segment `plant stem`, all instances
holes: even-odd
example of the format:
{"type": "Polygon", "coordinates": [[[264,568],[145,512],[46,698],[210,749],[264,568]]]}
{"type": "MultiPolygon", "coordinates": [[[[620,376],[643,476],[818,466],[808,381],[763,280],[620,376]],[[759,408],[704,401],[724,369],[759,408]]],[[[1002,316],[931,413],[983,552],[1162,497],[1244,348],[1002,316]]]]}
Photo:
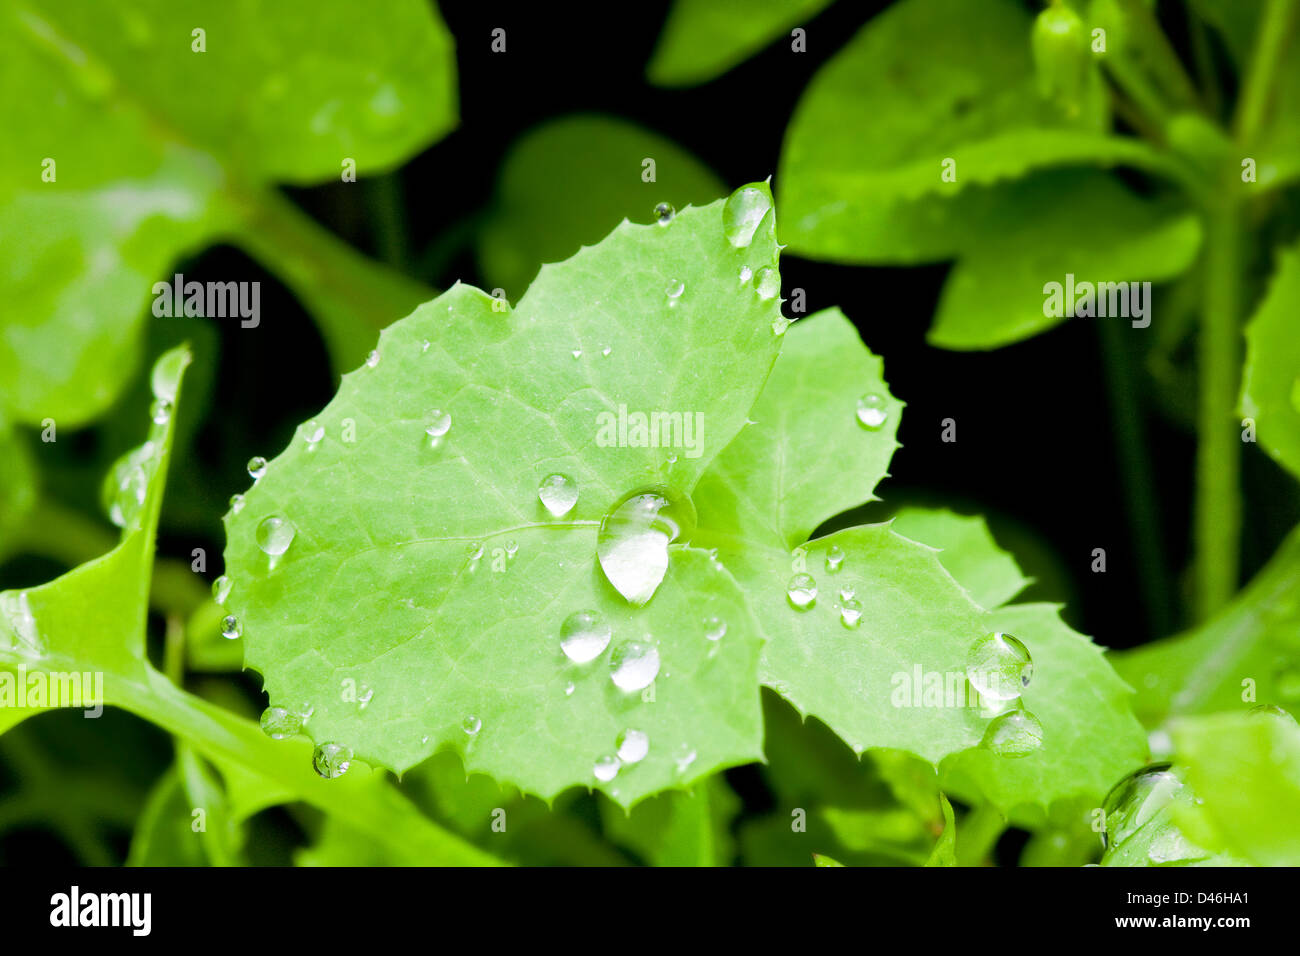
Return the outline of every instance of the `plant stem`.
{"type": "Polygon", "coordinates": [[[1187,73],[1152,11],[1142,0],[1118,0],[1118,4],[1134,42],[1134,47],[1163,91],[1172,98],[1177,106],[1184,109],[1194,109],[1199,105],[1196,88],[1187,73]]]}
{"type": "Polygon", "coordinates": [[[962,819],[957,829],[956,854],[956,865],[964,867],[984,865],[989,859],[994,847],[1006,827],[1006,820],[999,811],[990,804],[985,803],[973,807],[962,819]]]}
{"type": "Polygon", "coordinates": [[[1253,53],[1242,86],[1233,123],[1233,132],[1238,145],[1245,147],[1253,146],[1259,133],[1268,108],[1278,64],[1289,43],[1296,22],[1297,0],[1269,0],[1260,20],[1253,53]]]}

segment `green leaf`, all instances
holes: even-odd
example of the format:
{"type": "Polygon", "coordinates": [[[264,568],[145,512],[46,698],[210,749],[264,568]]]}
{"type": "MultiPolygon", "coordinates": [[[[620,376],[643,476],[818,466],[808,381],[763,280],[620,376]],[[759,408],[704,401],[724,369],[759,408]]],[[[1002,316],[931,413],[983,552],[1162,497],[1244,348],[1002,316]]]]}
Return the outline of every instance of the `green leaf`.
{"type": "Polygon", "coordinates": [[[713,867],[730,865],[735,852],[730,827],[740,808],[740,801],[720,775],[715,775],[697,785],[693,793],[672,792],[644,801],[627,813],[610,802],[602,803],[602,819],[607,837],[632,850],[643,860],[652,866],[696,866],[713,867]]]}
{"type": "Polygon", "coordinates": [[[908,506],[896,512],[892,527],[899,534],[939,549],[939,560],[976,603],[987,609],[999,608],[1020,593],[1032,580],[1023,576],[1013,557],[998,546],[982,517],[960,515],[946,510],[908,506]]]}
{"type": "Polygon", "coordinates": [[[1279,251],[1276,269],[1267,294],[1246,328],[1247,353],[1244,365],[1240,405],[1242,415],[1255,421],[1258,439],[1266,452],[1294,475],[1300,478],[1300,336],[1295,329],[1295,317],[1300,307],[1300,245],[1279,251]]]}
{"type": "Polygon", "coordinates": [[[1150,286],[1142,296],[1143,317],[1137,317],[1135,295],[1144,284],[1175,277],[1195,262],[1202,235],[1197,216],[1139,198],[1108,174],[1073,172],[1038,176],[1007,191],[1002,228],[990,228],[978,242],[963,252],[945,284],[928,341],[949,349],[989,349],[1019,341],[1056,326],[1071,317],[1067,283],[1123,283],[1113,302],[1107,292],[1100,293],[1095,316],[1082,321],[1141,323],[1152,321],[1150,286]],[[1060,295],[1060,308],[1050,308],[1053,290],[1060,295]]]}
{"type": "Polygon", "coordinates": [[[647,77],[654,85],[669,87],[688,87],[705,83],[723,74],[796,26],[807,23],[833,0],[679,0],[675,0],[647,69],[647,77]]]}
{"type": "Polygon", "coordinates": [[[14,546],[19,533],[36,503],[36,470],[29,450],[22,437],[0,420],[0,459],[5,460],[5,467],[0,470],[0,558],[7,556],[14,546]]]}
{"type": "Polygon", "coordinates": [[[126,864],[133,867],[166,866],[203,867],[207,862],[200,835],[192,830],[191,808],[179,780],[176,768],[172,767],[158,780],[145,805],[134,831],[126,864]]]}
{"type": "Polygon", "coordinates": [[[548,121],[525,134],[509,150],[500,172],[491,211],[478,237],[478,259],[488,285],[502,287],[512,299],[524,290],[542,263],[565,260],[583,246],[596,243],[623,219],[650,221],[656,204],[666,202],[680,209],[691,203],[707,203],[727,193],[721,181],[699,160],[668,139],[618,118],[595,115],[575,115],[548,121]],[[654,160],[654,182],[643,181],[645,159],[654,160]]]}
{"type": "Polygon", "coordinates": [[[76,0],[52,5],[16,0],[0,8],[0,62],[7,88],[27,90],[0,105],[0,120],[9,132],[0,148],[0,233],[24,236],[0,265],[0,294],[10,306],[0,321],[0,406],[19,422],[36,423],[50,416],[62,426],[88,421],[109,407],[139,364],[141,329],[152,288],[181,256],[232,233],[291,282],[307,271],[329,283],[348,275],[366,282],[360,302],[336,295],[323,323],[336,359],[364,354],[341,328],[359,325],[368,335],[394,316],[365,301],[367,295],[386,303],[388,283],[404,285],[349,251],[332,250],[324,230],[313,226],[307,241],[283,242],[286,228],[267,224],[273,182],[309,184],[340,176],[344,157],[354,159],[361,176],[386,170],[448,131],[455,121],[454,59],[449,35],[430,4],[421,0],[388,3],[360,18],[345,0],[300,4],[225,3],[201,12],[164,0],[76,0]],[[195,29],[205,30],[205,52],[194,52],[195,29]]]}
{"type": "Polygon", "coordinates": [[[951,867],[956,866],[956,840],[957,836],[954,812],[946,796],[941,794],[940,799],[944,822],[944,829],[925,864],[928,867],[951,867]]]}
{"type": "Polygon", "coordinates": [[[1148,727],[1160,727],[1170,716],[1208,714],[1220,711],[1240,710],[1255,703],[1300,707],[1300,600],[1300,528],[1291,532],[1267,564],[1220,614],[1190,632],[1112,655],[1115,670],[1138,692],[1134,702],[1137,714],[1148,727]]]}
{"type": "MultiPolygon", "coordinates": [[[[311,712],[309,731],[317,743],[343,743],[367,761],[403,771],[444,746],[460,752],[467,768],[549,799],[573,784],[594,785],[623,805],[759,756],[761,737],[757,661],[761,641],[735,581],[702,549],[674,544],[666,576],[648,607],[634,609],[610,587],[595,559],[599,520],[626,495],[651,485],[679,498],[743,424],[780,345],[778,304],[741,280],[742,270],[775,279],[775,216],[768,210],[749,245],[733,246],[724,234],[723,202],[683,211],[668,226],[622,224],[604,241],[542,271],[516,309],[461,284],[383,332],[374,365],[345,376],[338,395],[314,420],[325,432],[314,448],[297,438],[248,493],[240,513],[228,515],[225,565],[234,582],[228,606],[242,623],[248,664],[263,673],[272,703],[311,712]],[[681,449],[608,446],[598,416],[621,408],[701,413],[704,431],[681,449]],[[618,691],[610,681],[608,659],[625,642],[648,634],[657,641],[661,668],[652,703],[618,691]],[[577,610],[597,610],[616,636],[601,660],[573,668],[559,648],[560,625],[577,610]],[[629,728],[649,735],[649,754],[608,781],[598,781],[593,769],[629,728]],[[539,484],[554,472],[576,481],[578,505],[562,519],[553,518],[538,501],[539,484]],[[259,524],[282,515],[297,532],[275,567],[257,543],[259,524]],[[724,618],[728,635],[715,645],[704,638],[706,615],[724,618]]],[[[770,207],[765,185],[742,194],[770,207]]]]}
{"type": "Polygon", "coordinates": [[[813,858],[815,867],[822,868],[828,868],[845,867],[843,864],[828,856],[822,854],[814,853],[813,858]]]}
{"type": "Polygon", "coordinates": [[[778,179],[784,211],[782,237],[799,255],[845,263],[903,264],[945,259],[988,238],[989,224],[1005,218],[1001,190],[985,188],[1047,166],[1127,164],[1175,176],[1168,160],[1139,141],[1108,135],[1104,95],[1095,76],[1078,119],[1067,120],[1038,94],[1029,48],[1030,18],[1021,5],[1005,0],[974,4],[959,0],[901,0],[873,19],[815,76],[797,107],[784,141],[778,179]]]}
{"type": "Polygon", "coordinates": [[[1289,716],[1262,712],[1249,715],[1236,714],[1184,719],[1171,728],[1179,765],[1185,768],[1187,782],[1201,800],[1195,810],[1228,851],[1263,866],[1300,866],[1300,726],[1289,716]]]}

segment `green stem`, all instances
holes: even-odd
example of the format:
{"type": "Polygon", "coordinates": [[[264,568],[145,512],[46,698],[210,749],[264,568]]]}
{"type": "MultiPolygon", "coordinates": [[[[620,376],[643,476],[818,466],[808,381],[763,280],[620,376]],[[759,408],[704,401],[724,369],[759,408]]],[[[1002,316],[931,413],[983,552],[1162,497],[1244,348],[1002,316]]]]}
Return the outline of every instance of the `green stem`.
{"type": "Polygon", "coordinates": [[[1238,144],[1248,148],[1254,145],[1268,109],[1278,65],[1288,45],[1296,22],[1297,0],[1269,0],[1260,20],[1253,53],[1242,85],[1232,130],[1238,144]]]}
{"type": "Polygon", "coordinates": [[[1199,106],[1197,90],[1153,13],[1143,0],[1117,0],[1135,49],[1164,93],[1180,108],[1193,109],[1199,106]]]}
{"type": "Polygon", "coordinates": [[[1006,827],[1006,820],[999,811],[990,804],[981,804],[971,809],[962,819],[957,827],[956,862],[959,867],[982,866],[988,861],[997,842],[1006,827]]]}
{"type": "Polygon", "coordinates": [[[1150,633],[1155,636],[1165,636],[1172,631],[1172,605],[1168,571],[1164,559],[1163,542],[1151,460],[1149,453],[1134,365],[1122,327],[1112,320],[1098,323],[1104,356],[1103,367],[1105,371],[1117,441],[1132,538],[1150,633]]]}

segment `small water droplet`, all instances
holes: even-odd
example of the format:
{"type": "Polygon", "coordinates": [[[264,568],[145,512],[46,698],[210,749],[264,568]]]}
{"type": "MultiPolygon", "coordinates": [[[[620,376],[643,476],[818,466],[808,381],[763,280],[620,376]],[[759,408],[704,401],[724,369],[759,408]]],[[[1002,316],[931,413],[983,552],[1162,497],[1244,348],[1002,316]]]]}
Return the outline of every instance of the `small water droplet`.
{"type": "Polygon", "coordinates": [[[654,207],[653,213],[658,224],[662,226],[668,225],[673,219],[675,215],[675,208],[670,204],[665,202],[661,202],[654,207]]]}
{"type": "Polygon", "coordinates": [[[353,754],[350,748],[336,743],[323,743],[315,748],[313,755],[313,766],[318,775],[327,779],[335,779],[343,775],[349,769],[353,754]]]}
{"type": "Polygon", "coordinates": [[[566,683],[564,690],[565,696],[568,697],[574,693],[576,686],[574,682],[570,681],[566,683]]]}
{"type": "Polygon", "coordinates": [[[618,774],[621,764],[616,756],[607,754],[600,757],[594,762],[593,773],[597,780],[607,783],[613,780],[618,774]]]}
{"type": "Polygon", "coordinates": [[[243,494],[234,494],[229,499],[228,503],[229,509],[232,514],[238,514],[243,508],[245,500],[243,494]]]}
{"type": "Polygon", "coordinates": [[[325,428],[315,420],[311,420],[302,426],[302,436],[304,441],[307,445],[309,451],[314,450],[317,445],[323,438],[325,434],[325,428]]]}
{"type": "Polygon", "coordinates": [[[608,581],[630,604],[640,607],[649,601],[664,578],[668,565],[670,544],[689,535],[695,526],[695,510],[689,498],[673,496],[665,490],[647,490],[632,493],[621,500],[603,518],[597,535],[597,552],[600,565],[608,581]]]}
{"type": "Polygon", "coordinates": [[[832,573],[838,572],[844,561],[845,557],[845,553],[841,547],[837,545],[832,545],[827,551],[825,557],[825,564],[828,571],[832,573]]]}
{"type": "Polygon", "coordinates": [[[430,340],[424,339],[421,343],[421,349],[422,353],[428,352],[431,346],[430,340]]]}
{"type": "Polygon", "coordinates": [[[877,430],[885,424],[888,416],[887,404],[884,397],[876,393],[868,393],[859,398],[857,402],[857,419],[862,426],[870,430],[877,430]]]}
{"type": "Polygon", "coordinates": [[[746,265],[741,267],[739,274],[739,280],[742,285],[750,283],[753,273],[749,266],[746,265]]]}
{"type": "Polygon", "coordinates": [[[629,728],[620,735],[617,742],[617,756],[625,764],[634,764],[639,762],[647,756],[649,747],[649,739],[647,734],[642,731],[629,728]]]}
{"type": "Polygon", "coordinates": [[[482,723],[481,719],[474,715],[467,715],[462,722],[462,730],[468,735],[472,737],[478,734],[482,728],[482,723]]]}
{"type": "Polygon", "coordinates": [[[612,637],[612,629],[597,611],[584,610],[572,613],[562,623],[560,632],[561,650],[572,661],[579,664],[590,662],[604,652],[612,637]]]}
{"type": "Polygon", "coordinates": [[[578,484],[571,478],[561,473],[553,473],[543,478],[538,488],[538,497],[551,516],[558,518],[565,516],[574,508],[579,496],[578,484]]]}
{"type": "Polygon", "coordinates": [[[618,688],[625,692],[639,691],[649,686],[657,678],[660,667],[660,658],[658,650],[653,644],[641,641],[627,641],[617,647],[610,657],[611,679],[618,688]]]}
{"type": "Polygon", "coordinates": [[[224,605],[231,591],[233,583],[231,578],[226,575],[221,575],[212,583],[212,593],[216,603],[224,605]]]}
{"type": "Polygon", "coordinates": [[[840,589],[839,595],[841,600],[846,602],[854,599],[856,595],[856,589],[851,585],[846,585],[840,589]]]}
{"type": "Polygon", "coordinates": [[[970,683],[982,697],[998,702],[1019,698],[1023,689],[1029,685],[1033,670],[1031,655],[1024,644],[1012,635],[994,631],[973,643],[967,657],[966,674],[970,683]]]}
{"type": "Polygon", "coordinates": [[[761,299],[766,301],[775,297],[780,291],[780,276],[777,270],[771,267],[762,267],[755,274],[753,282],[755,290],[761,299]]]}
{"type": "Polygon", "coordinates": [[[372,368],[376,367],[380,360],[380,354],[378,350],[371,350],[368,354],[365,361],[365,366],[372,368]]]}
{"type": "Polygon", "coordinates": [[[264,519],[257,527],[256,536],[258,547],[265,553],[273,557],[283,555],[291,545],[296,535],[296,530],[294,526],[288,519],[278,515],[271,515],[264,519]]]}
{"type": "Polygon", "coordinates": [[[774,336],[779,337],[783,336],[792,322],[783,316],[778,316],[772,321],[771,326],[774,336]]]}
{"type": "Polygon", "coordinates": [[[231,640],[239,638],[242,633],[242,626],[236,617],[232,615],[228,615],[222,619],[221,628],[221,633],[224,638],[231,640]]]}
{"type": "Polygon", "coordinates": [[[435,408],[430,414],[429,423],[425,429],[425,433],[431,439],[431,443],[435,448],[441,439],[449,432],[452,422],[450,413],[435,408]]]}
{"type": "Polygon", "coordinates": [[[575,349],[571,352],[573,359],[580,359],[582,353],[582,349],[575,349]]]}
{"type": "Polygon", "coordinates": [[[683,281],[676,279],[670,280],[665,289],[665,295],[671,300],[676,300],[684,293],[685,286],[683,281]]]}
{"type": "Polygon", "coordinates": [[[264,710],[260,719],[260,726],[263,732],[272,739],[287,739],[300,733],[303,725],[301,716],[283,707],[271,706],[264,710]]]}
{"type": "Polygon", "coordinates": [[[677,774],[684,774],[691,765],[696,760],[697,754],[695,749],[688,744],[684,743],[676,748],[673,757],[677,774]]]}
{"type": "Polygon", "coordinates": [[[156,424],[162,425],[167,423],[170,419],[172,411],[172,402],[162,398],[156,400],[151,404],[150,413],[152,421],[156,424]]]}
{"type": "Polygon", "coordinates": [[[705,637],[711,641],[718,641],[726,634],[727,628],[726,622],[722,617],[714,615],[704,618],[704,629],[705,637]]]}
{"type": "Polygon", "coordinates": [[[607,346],[602,349],[602,356],[608,357],[612,352],[612,347],[607,346]]]}
{"type": "Polygon", "coordinates": [[[814,606],[818,592],[815,579],[807,573],[800,573],[793,576],[790,580],[787,587],[787,595],[790,605],[798,610],[806,610],[814,606]]]}
{"type": "Polygon", "coordinates": [[[251,478],[255,481],[259,480],[267,471],[268,464],[266,459],[260,456],[256,456],[248,460],[247,467],[247,471],[251,478]]]}
{"type": "Polygon", "coordinates": [[[1031,755],[1041,747],[1043,738],[1043,729],[1041,724],[1033,714],[1024,710],[1011,710],[996,717],[988,724],[982,745],[998,756],[1009,758],[1021,758],[1031,755]]]}
{"type": "Polygon", "coordinates": [[[724,205],[722,216],[724,234],[731,245],[737,248],[744,248],[749,246],[757,229],[763,218],[771,208],[771,199],[765,190],[755,186],[744,186],[732,193],[724,205]]]}
{"type": "Polygon", "coordinates": [[[862,611],[862,605],[858,600],[851,598],[843,601],[840,611],[841,621],[844,627],[851,629],[855,629],[860,622],[862,611]]]}

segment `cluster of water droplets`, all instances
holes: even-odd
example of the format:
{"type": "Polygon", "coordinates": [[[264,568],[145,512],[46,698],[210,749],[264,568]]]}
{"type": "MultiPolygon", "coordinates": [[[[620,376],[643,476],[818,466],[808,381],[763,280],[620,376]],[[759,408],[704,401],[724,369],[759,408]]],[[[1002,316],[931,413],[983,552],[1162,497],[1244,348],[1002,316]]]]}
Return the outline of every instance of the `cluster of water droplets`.
{"type": "Polygon", "coordinates": [[[1039,750],[1043,739],[1043,728],[1037,717],[1024,708],[1020,695],[1033,678],[1033,664],[1029,650],[1017,637],[1004,632],[991,632],[974,642],[968,652],[966,664],[966,679],[975,690],[986,709],[999,711],[986,727],[982,745],[999,756],[1011,758],[1027,757],[1039,750]]]}

